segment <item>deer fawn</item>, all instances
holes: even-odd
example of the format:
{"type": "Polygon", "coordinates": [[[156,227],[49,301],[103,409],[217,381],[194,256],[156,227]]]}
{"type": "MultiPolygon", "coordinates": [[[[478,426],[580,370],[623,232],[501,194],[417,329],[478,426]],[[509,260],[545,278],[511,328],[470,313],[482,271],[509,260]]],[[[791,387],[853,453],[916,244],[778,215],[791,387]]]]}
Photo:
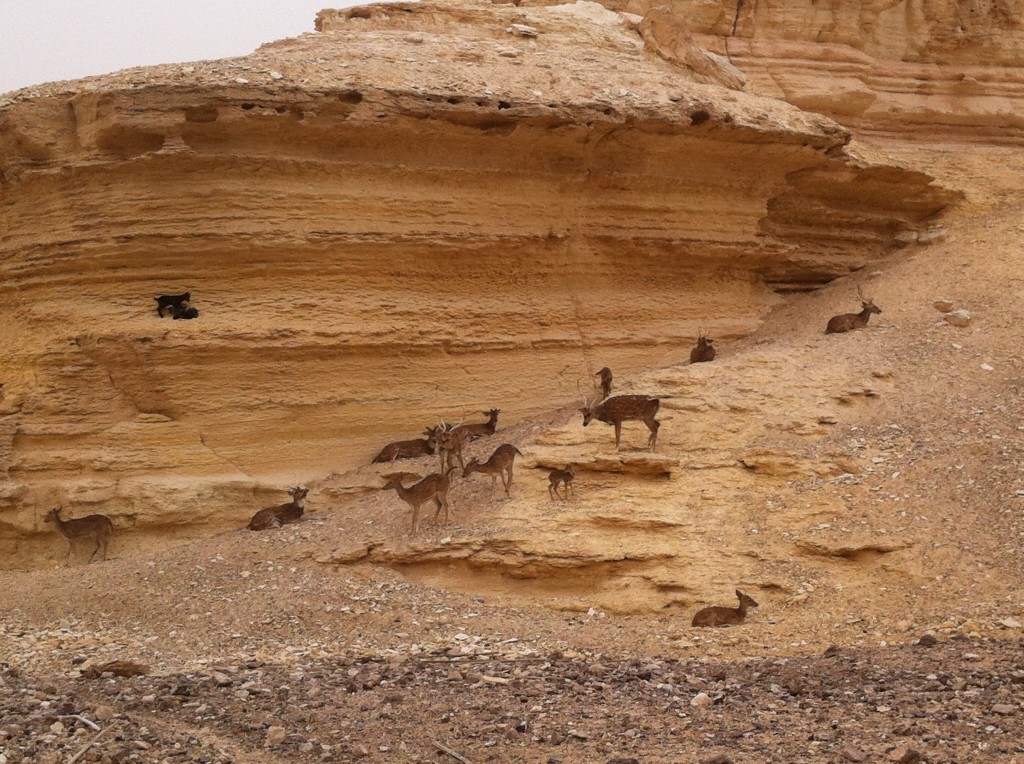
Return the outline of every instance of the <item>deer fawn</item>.
{"type": "Polygon", "coordinates": [[[872,299],[864,298],[858,286],[858,295],[861,300],[862,310],[858,313],[850,313],[833,316],[827,323],[825,334],[842,333],[865,327],[868,323],[871,314],[882,314],[882,310],[874,304],[872,299]]]}
{"type": "Polygon", "coordinates": [[[718,606],[707,607],[698,611],[692,619],[691,626],[698,627],[708,627],[730,625],[741,625],[744,621],[748,608],[756,608],[760,606],[754,599],[737,589],[735,592],[740,604],[737,608],[718,606]]]}
{"type": "Polygon", "coordinates": [[[248,530],[257,531],[278,528],[285,524],[298,522],[304,512],[304,501],[309,491],[306,487],[296,486],[289,489],[288,493],[293,497],[291,502],[259,510],[252,518],[248,526],[248,530]]]}
{"type": "Polygon", "coordinates": [[[702,334],[700,334],[697,341],[697,345],[691,350],[690,359],[691,364],[713,361],[716,356],[716,349],[712,347],[713,339],[709,338],[702,334]]]}
{"type": "Polygon", "coordinates": [[[496,483],[497,477],[501,477],[506,494],[510,497],[510,487],[513,475],[513,466],[516,455],[522,455],[518,448],[510,444],[501,444],[492,454],[485,463],[480,463],[478,459],[474,458],[464,467],[462,477],[467,478],[475,472],[490,474],[492,479],[492,490],[496,483]]]}
{"type": "Polygon", "coordinates": [[[450,474],[456,468],[452,467],[445,474],[434,474],[428,475],[416,483],[407,488],[401,484],[406,477],[416,477],[406,473],[399,473],[389,476],[386,483],[381,490],[395,489],[402,500],[406,502],[412,509],[412,526],[411,535],[415,535],[418,529],[418,518],[420,506],[426,501],[432,499],[437,505],[434,520],[438,518],[443,507],[446,523],[449,519],[449,508],[447,494],[450,487],[450,474]]]}
{"type": "Polygon", "coordinates": [[[495,408],[482,413],[488,417],[488,421],[484,423],[478,423],[462,424],[455,426],[452,430],[457,433],[463,443],[469,442],[484,437],[489,437],[495,433],[497,420],[501,410],[495,408]]]}
{"type": "Polygon", "coordinates": [[[433,455],[437,447],[437,438],[434,430],[429,428],[424,431],[425,438],[393,442],[384,447],[371,463],[385,463],[399,459],[416,458],[416,457],[433,455]]]}
{"type": "Polygon", "coordinates": [[[603,367],[593,376],[599,376],[602,395],[602,400],[606,399],[610,396],[612,388],[612,382],[613,376],[609,367],[603,367]]]}
{"type": "Polygon", "coordinates": [[[69,560],[74,540],[81,538],[92,538],[96,546],[90,557],[89,562],[93,560],[97,552],[102,551],[101,559],[105,561],[108,542],[113,530],[113,525],[110,519],[104,515],[94,514],[81,518],[64,521],[60,517],[61,505],[52,509],[44,518],[44,522],[54,522],[58,531],[68,540],[68,549],[66,554],[65,563],[69,560]]]}
{"type": "Polygon", "coordinates": [[[648,444],[651,451],[655,450],[660,422],[655,418],[660,405],[660,399],[644,395],[619,395],[594,404],[585,401],[581,412],[584,416],[583,425],[587,426],[593,420],[613,424],[615,429],[616,451],[620,446],[622,421],[638,420],[643,422],[651,432],[648,444]]]}
{"type": "Polygon", "coordinates": [[[575,496],[574,486],[575,470],[575,466],[571,464],[566,466],[564,470],[556,469],[549,470],[549,484],[548,491],[552,501],[556,497],[566,501],[570,492],[575,496]],[[564,497],[558,494],[558,488],[559,484],[563,484],[564,497]]]}
{"type": "Polygon", "coordinates": [[[171,309],[173,314],[174,309],[182,309],[188,306],[191,299],[190,291],[177,295],[161,295],[154,298],[157,303],[158,315],[162,318],[164,315],[164,310],[171,309]]]}

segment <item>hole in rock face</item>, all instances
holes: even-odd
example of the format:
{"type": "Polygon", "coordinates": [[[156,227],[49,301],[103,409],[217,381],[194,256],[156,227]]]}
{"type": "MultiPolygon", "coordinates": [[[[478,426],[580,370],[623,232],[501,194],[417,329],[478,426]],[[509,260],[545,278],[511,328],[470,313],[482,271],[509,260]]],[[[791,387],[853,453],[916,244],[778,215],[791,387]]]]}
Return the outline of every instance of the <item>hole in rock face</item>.
{"type": "Polygon", "coordinates": [[[454,97],[449,97],[447,100],[448,103],[454,105],[461,103],[462,98],[454,97]]]}
{"type": "Polygon", "coordinates": [[[710,120],[711,116],[710,113],[704,110],[700,110],[692,113],[690,116],[691,125],[698,125],[703,124],[710,120]]]}
{"type": "Polygon", "coordinates": [[[498,101],[498,109],[500,110],[512,108],[512,103],[505,101],[498,101]]]}
{"type": "Polygon", "coordinates": [[[144,131],[130,126],[114,126],[102,131],[97,137],[96,144],[98,148],[125,157],[131,157],[159,150],[163,147],[165,139],[163,135],[144,131]]]}
{"type": "Polygon", "coordinates": [[[185,110],[184,114],[186,121],[198,123],[208,123],[216,121],[219,115],[218,109],[212,105],[192,107],[185,110]]]}
{"type": "Polygon", "coordinates": [[[363,99],[363,95],[360,91],[353,90],[341,92],[338,96],[338,100],[344,103],[353,104],[357,104],[361,103],[363,99]]]}
{"type": "Polygon", "coordinates": [[[240,105],[243,110],[251,110],[255,108],[257,104],[251,103],[244,103],[240,105]]]}

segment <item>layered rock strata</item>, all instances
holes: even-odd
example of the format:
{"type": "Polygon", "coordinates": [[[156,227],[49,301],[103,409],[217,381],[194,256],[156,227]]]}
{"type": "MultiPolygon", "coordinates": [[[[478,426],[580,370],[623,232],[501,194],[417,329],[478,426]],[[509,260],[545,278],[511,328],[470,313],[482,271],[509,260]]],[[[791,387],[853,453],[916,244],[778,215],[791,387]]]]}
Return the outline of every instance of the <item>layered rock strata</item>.
{"type": "Polygon", "coordinates": [[[752,332],[783,291],[813,288],[891,251],[900,235],[924,226],[953,198],[925,174],[863,162],[844,152],[850,134],[834,122],[773,99],[743,93],[731,67],[679,38],[672,57],[646,47],[640,21],[585,4],[555,9],[523,9],[486,3],[433,2],[377,6],[320,15],[320,32],[271,44],[240,59],[140,69],[10,93],[0,101],[0,383],[0,548],[14,565],[64,551],[41,520],[46,507],[62,502],[71,516],[103,511],[119,527],[183,535],[239,525],[291,483],[366,464],[387,441],[414,436],[440,418],[473,420],[483,408],[501,407],[504,426],[588,393],[597,366],[640,369],[683,360],[699,327],[724,340],[752,332]],[[201,316],[192,322],[157,318],[154,295],[189,291],[201,316]]]}

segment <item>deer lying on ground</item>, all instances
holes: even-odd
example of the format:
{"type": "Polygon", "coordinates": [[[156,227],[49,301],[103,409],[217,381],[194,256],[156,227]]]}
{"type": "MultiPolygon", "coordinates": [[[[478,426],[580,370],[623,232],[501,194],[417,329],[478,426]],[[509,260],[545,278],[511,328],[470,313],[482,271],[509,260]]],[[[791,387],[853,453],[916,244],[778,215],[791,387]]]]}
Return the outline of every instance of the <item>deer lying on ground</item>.
{"type": "Polygon", "coordinates": [[[191,298],[190,292],[186,292],[179,295],[161,295],[154,298],[157,302],[158,316],[163,317],[163,311],[167,309],[171,309],[173,314],[174,309],[181,309],[189,303],[191,298]]]}
{"type": "Polygon", "coordinates": [[[186,304],[173,306],[172,320],[189,320],[197,318],[199,317],[199,310],[186,304]]]}
{"type": "Polygon", "coordinates": [[[478,459],[474,458],[463,468],[462,477],[467,478],[475,472],[490,474],[492,479],[492,490],[496,483],[497,477],[501,477],[506,494],[510,497],[510,487],[513,475],[513,466],[516,455],[522,455],[518,448],[510,444],[501,444],[492,454],[485,463],[480,463],[478,459]]]}
{"type": "Polygon", "coordinates": [[[381,463],[390,462],[398,459],[402,459],[433,455],[437,447],[437,438],[434,430],[429,428],[424,431],[425,438],[393,442],[384,447],[371,463],[381,463]]]}
{"type": "Polygon", "coordinates": [[[571,464],[566,466],[564,470],[556,469],[549,470],[549,495],[553,501],[555,497],[561,498],[564,502],[568,498],[570,491],[575,495],[574,488],[575,466],[571,464]],[[558,494],[558,488],[559,484],[563,484],[564,497],[558,494]]]}
{"type": "Polygon", "coordinates": [[[719,606],[706,607],[697,612],[692,619],[691,626],[698,627],[708,627],[730,625],[741,625],[744,621],[748,608],[756,608],[760,606],[754,599],[737,589],[735,592],[739,600],[739,607],[734,608],[719,606]]]}
{"type": "Polygon", "coordinates": [[[660,422],[655,419],[661,401],[657,398],[645,395],[619,395],[595,404],[585,401],[581,412],[584,416],[583,425],[587,426],[591,421],[596,420],[614,425],[615,429],[616,451],[620,446],[622,421],[641,420],[651,432],[648,444],[651,451],[655,450],[660,422]]]}
{"type": "Polygon", "coordinates": [[[603,367],[593,376],[599,376],[602,393],[602,400],[607,398],[611,395],[613,375],[609,367],[603,367]]]}
{"type": "Polygon", "coordinates": [[[713,339],[708,338],[701,333],[698,338],[697,345],[691,350],[690,359],[691,364],[713,361],[716,356],[716,349],[712,347],[713,339]]]}
{"type": "Polygon", "coordinates": [[[492,409],[482,413],[488,417],[488,421],[484,423],[479,423],[461,424],[454,427],[453,431],[457,433],[463,443],[469,442],[484,437],[488,437],[494,434],[496,430],[497,419],[501,409],[492,409]]]}
{"type": "Polygon", "coordinates": [[[66,554],[65,563],[69,560],[74,540],[81,538],[91,538],[96,545],[89,559],[90,563],[98,552],[102,551],[101,559],[105,561],[108,542],[113,530],[113,525],[110,519],[104,515],[94,514],[81,518],[64,521],[59,514],[63,507],[59,506],[54,508],[46,515],[44,522],[54,522],[58,531],[68,540],[68,549],[66,554]]]}
{"type": "Polygon", "coordinates": [[[875,306],[872,299],[864,298],[858,286],[858,295],[861,300],[862,310],[858,313],[850,313],[833,316],[827,323],[825,334],[842,333],[865,327],[868,323],[871,314],[882,314],[881,309],[875,306]]]}
{"type": "Polygon", "coordinates": [[[449,519],[449,508],[447,494],[450,487],[450,476],[455,467],[442,474],[434,474],[428,475],[406,489],[401,482],[408,477],[417,477],[408,473],[398,473],[388,476],[387,481],[381,490],[387,490],[394,489],[402,500],[406,502],[412,509],[412,526],[411,535],[416,535],[418,528],[419,507],[425,502],[432,499],[438,506],[433,519],[437,520],[443,507],[446,523],[449,519]]]}
{"type": "Polygon", "coordinates": [[[258,531],[281,527],[283,525],[298,522],[304,512],[304,501],[309,491],[306,487],[296,486],[289,489],[288,493],[293,497],[291,502],[259,510],[252,518],[248,526],[249,530],[258,531]]]}

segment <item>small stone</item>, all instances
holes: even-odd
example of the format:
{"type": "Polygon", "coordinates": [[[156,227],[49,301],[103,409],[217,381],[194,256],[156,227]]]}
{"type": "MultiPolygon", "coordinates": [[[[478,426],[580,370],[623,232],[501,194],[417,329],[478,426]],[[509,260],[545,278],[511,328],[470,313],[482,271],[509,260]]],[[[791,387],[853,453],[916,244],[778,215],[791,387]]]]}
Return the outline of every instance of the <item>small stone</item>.
{"type": "Polygon", "coordinates": [[[700,692],[691,699],[690,705],[694,707],[705,707],[710,706],[713,702],[712,698],[706,693],[700,692]]]}
{"type": "Polygon", "coordinates": [[[350,750],[350,755],[355,758],[364,758],[370,756],[370,751],[366,746],[362,745],[358,745],[351,749],[350,750]]]}
{"type": "Polygon", "coordinates": [[[842,748],[839,753],[842,758],[852,762],[862,762],[867,759],[867,755],[857,747],[851,745],[847,745],[842,748]]]}
{"type": "Polygon", "coordinates": [[[953,310],[954,304],[952,300],[939,298],[933,302],[933,307],[937,310],[943,313],[948,313],[953,310]]]}
{"type": "Polygon", "coordinates": [[[278,726],[272,726],[268,729],[264,745],[264,747],[269,747],[282,744],[287,738],[287,733],[284,727],[278,726]]]}
{"type": "Polygon", "coordinates": [[[57,735],[61,735],[65,733],[66,729],[64,725],[61,721],[55,721],[49,728],[51,732],[57,735]]]}
{"type": "Polygon", "coordinates": [[[235,77],[235,82],[239,84],[248,84],[249,80],[245,78],[241,77],[237,77],[236,79],[235,77]]]}
{"type": "Polygon", "coordinates": [[[980,365],[980,368],[985,371],[989,371],[989,372],[994,370],[994,367],[989,364],[985,363],[984,363],[980,365]]]}
{"type": "Polygon", "coordinates": [[[1014,714],[1018,710],[1016,706],[1010,704],[1000,703],[1001,704],[996,704],[992,707],[992,711],[997,714],[1006,715],[1014,714]]]}
{"type": "Polygon", "coordinates": [[[898,760],[898,764],[920,764],[923,760],[922,755],[914,749],[908,749],[898,760]]]}
{"type": "Polygon", "coordinates": [[[928,244],[945,238],[947,234],[946,228],[942,226],[934,226],[918,234],[918,242],[921,244],[928,244]]]}
{"type": "Polygon", "coordinates": [[[965,327],[969,325],[972,317],[970,312],[965,309],[960,309],[945,313],[943,317],[947,323],[954,326],[961,327],[965,327]]]}
{"type": "Polygon", "coordinates": [[[284,75],[280,72],[273,70],[269,72],[270,77],[275,80],[279,80],[283,79],[284,75]]]}
{"type": "Polygon", "coordinates": [[[513,24],[505,30],[510,34],[517,34],[517,35],[529,38],[535,38],[539,35],[536,29],[527,25],[519,24],[513,24]]]}
{"type": "Polygon", "coordinates": [[[733,760],[728,756],[724,754],[720,754],[711,758],[701,761],[701,764],[733,764],[733,760]]]}
{"type": "Polygon", "coordinates": [[[224,687],[232,685],[232,678],[222,672],[214,671],[211,676],[213,680],[218,687],[224,687]]]}
{"type": "Polygon", "coordinates": [[[1018,619],[1010,617],[998,621],[999,625],[1000,625],[1006,628],[1022,628],[1022,623],[1018,619]]]}
{"type": "Polygon", "coordinates": [[[95,718],[100,721],[107,721],[113,718],[116,712],[113,707],[106,705],[100,705],[95,709],[94,714],[95,718]]]}

